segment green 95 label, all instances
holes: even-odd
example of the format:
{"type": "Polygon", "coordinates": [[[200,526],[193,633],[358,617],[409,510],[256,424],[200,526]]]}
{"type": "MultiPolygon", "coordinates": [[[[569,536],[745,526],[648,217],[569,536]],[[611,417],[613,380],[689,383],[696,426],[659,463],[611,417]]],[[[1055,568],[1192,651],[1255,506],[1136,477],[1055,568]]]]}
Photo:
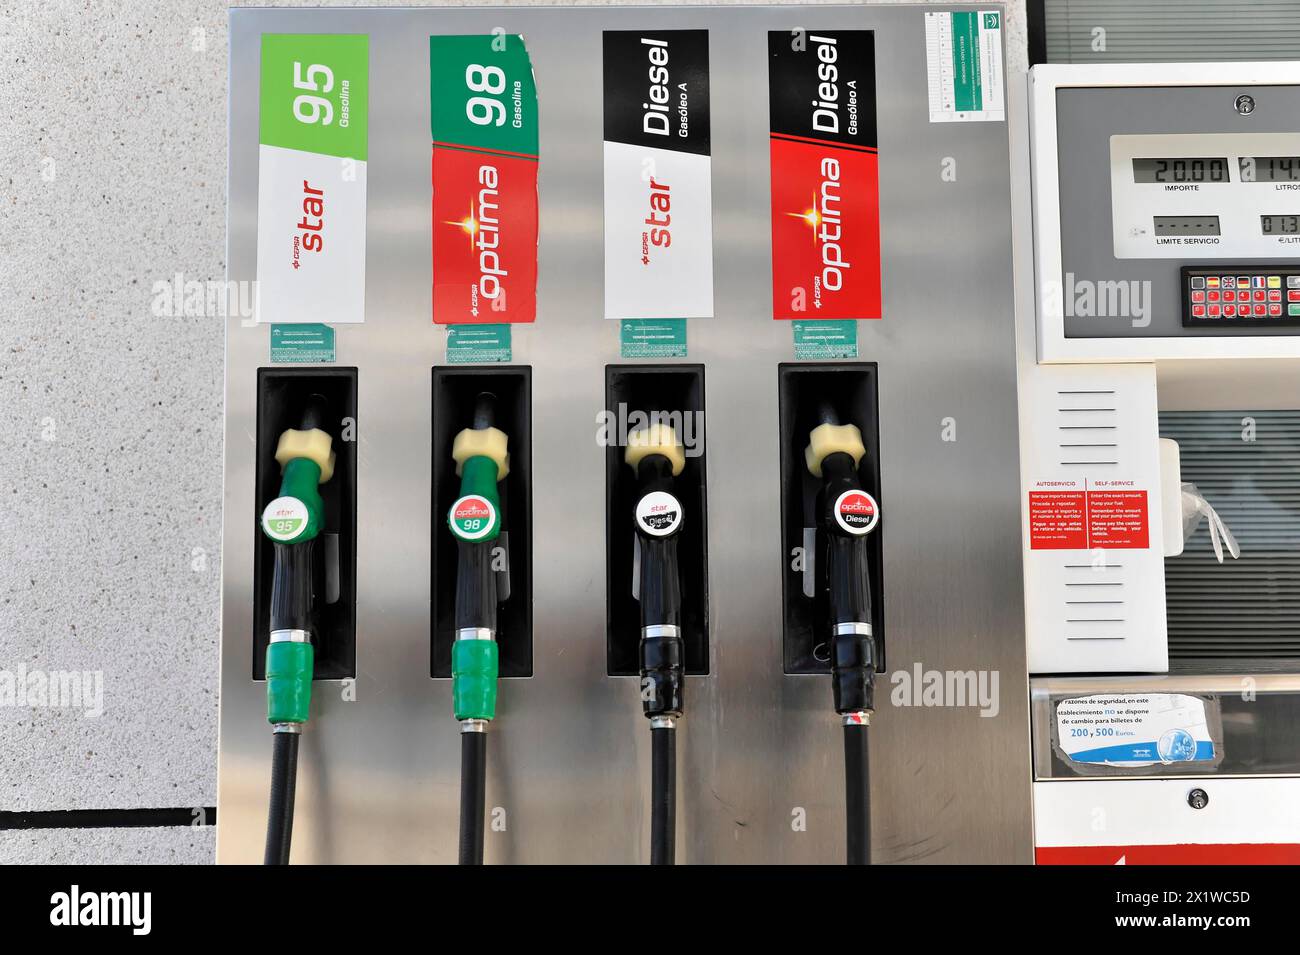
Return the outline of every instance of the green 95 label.
{"type": "Polygon", "coordinates": [[[261,524],[264,533],[273,540],[280,542],[289,542],[296,538],[306,529],[309,519],[309,513],[306,505],[296,497],[287,496],[277,498],[269,503],[262,513],[261,524]]]}

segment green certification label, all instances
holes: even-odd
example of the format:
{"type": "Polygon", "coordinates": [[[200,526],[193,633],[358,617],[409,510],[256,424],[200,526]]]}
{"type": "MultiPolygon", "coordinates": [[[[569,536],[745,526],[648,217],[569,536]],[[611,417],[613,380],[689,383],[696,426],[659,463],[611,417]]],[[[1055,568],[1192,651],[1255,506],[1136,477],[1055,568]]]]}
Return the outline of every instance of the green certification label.
{"type": "Polygon", "coordinates": [[[853,320],[797,320],[792,322],[795,358],[802,360],[825,360],[849,358],[856,358],[858,354],[857,341],[857,322],[853,320]]]}
{"type": "Polygon", "coordinates": [[[487,363],[496,362],[507,363],[512,360],[512,337],[510,324],[449,325],[447,348],[447,360],[448,364],[469,363],[487,363]]]}
{"type": "Polygon", "coordinates": [[[535,159],[538,153],[537,98],[531,63],[522,36],[500,33],[486,35],[430,37],[430,79],[431,131],[433,144],[517,155],[535,159]]]}
{"type": "Polygon", "coordinates": [[[270,335],[270,362],[275,363],[332,363],[336,361],[335,332],[330,326],[318,323],[272,324],[270,335]]]}
{"type": "Polygon", "coordinates": [[[367,159],[368,37],[354,35],[296,34],[264,34],[262,48],[260,114],[260,144],[316,154],[363,160],[367,159]]]}
{"type": "Polygon", "coordinates": [[[620,352],[622,358],[683,358],[687,356],[687,319],[621,319],[620,324],[620,352]]]}

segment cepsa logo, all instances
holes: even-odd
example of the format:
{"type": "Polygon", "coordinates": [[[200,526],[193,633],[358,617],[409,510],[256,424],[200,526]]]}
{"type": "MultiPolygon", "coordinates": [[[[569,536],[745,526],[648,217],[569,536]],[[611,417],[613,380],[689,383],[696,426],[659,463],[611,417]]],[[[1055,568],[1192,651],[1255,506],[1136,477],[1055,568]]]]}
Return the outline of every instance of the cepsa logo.
{"type": "Polygon", "coordinates": [[[295,270],[301,268],[301,257],[303,252],[320,253],[324,248],[324,224],[325,194],[323,188],[315,188],[305,178],[302,183],[301,219],[295,226],[296,230],[292,242],[292,266],[295,270]]]}
{"type": "Polygon", "coordinates": [[[852,319],[881,317],[878,177],[874,109],[874,56],[870,31],[850,31],[802,36],[802,44],[792,48],[789,33],[770,33],[769,46],[772,53],[770,74],[774,315],[778,318],[852,319]]]}
{"type": "Polygon", "coordinates": [[[468,236],[471,254],[476,256],[478,277],[471,285],[471,313],[478,316],[479,298],[485,298],[490,302],[500,299],[504,300],[505,292],[503,281],[509,273],[503,265],[500,251],[502,238],[501,229],[499,192],[500,172],[494,165],[480,165],[477,174],[478,190],[476,199],[472,201],[468,214],[462,220],[449,220],[443,224],[456,227],[468,236]]]}

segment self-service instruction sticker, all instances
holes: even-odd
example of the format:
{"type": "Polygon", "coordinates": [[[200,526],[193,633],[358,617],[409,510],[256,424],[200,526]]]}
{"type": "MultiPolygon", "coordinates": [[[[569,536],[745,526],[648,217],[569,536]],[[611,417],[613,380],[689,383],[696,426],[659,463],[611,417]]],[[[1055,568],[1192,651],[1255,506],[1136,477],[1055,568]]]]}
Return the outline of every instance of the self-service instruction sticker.
{"type": "Polygon", "coordinates": [[[709,41],[708,30],[669,30],[665,31],[607,31],[603,34],[604,312],[606,319],[685,319],[713,316],[712,206],[710,140],[709,41]]]}
{"type": "Polygon", "coordinates": [[[366,249],[366,186],[368,82],[368,37],[362,35],[266,34],[262,37],[259,106],[259,165],[257,227],[257,321],[265,323],[358,323],[364,320],[366,249]]]}
{"type": "Polygon", "coordinates": [[[1002,15],[1000,11],[928,12],[924,13],[930,122],[1004,121],[1002,32],[1002,15]]]}
{"type": "Polygon", "coordinates": [[[1057,744],[1063,756],[1072,762],[1125,768],[1212,761],[1217,757],[1208,721],[1206,700],[1186,694],[1125,694],[1094,695],[1061,700],[1056,707],[1057,744]]]}
{"type": "Polygon", "coordinates": [[[522,36],[503,34],[429,37],[432,158],[432,229],[433,321],[438,324],[504,323],[533,322],[536,311],[538,221],[538,106],[532,66],[522,36]]]}
{"type": "Polygon", "coordinates": [[[768,33],[773,318],[784,320],[880,319],[882,306],[874,42],[873,31],[794,31],[773,31],[768,33]]]}

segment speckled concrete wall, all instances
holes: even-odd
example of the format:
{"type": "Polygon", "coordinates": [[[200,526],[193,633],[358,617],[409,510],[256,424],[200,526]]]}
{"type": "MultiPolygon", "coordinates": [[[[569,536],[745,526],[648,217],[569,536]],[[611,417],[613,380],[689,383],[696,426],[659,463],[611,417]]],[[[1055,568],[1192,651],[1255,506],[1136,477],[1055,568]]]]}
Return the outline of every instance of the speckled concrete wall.
{"type": "MultiPolygon", "coordinates": [[[[88,0],[5,0],[0,5],[0,59],[7,103],[0,115],[0,495],[0,811],[205,807],[215,805],[220,549],[223,317],[204,309],[174,308],[175,283],[221,281],[225,275],[226,3],[209,0],[105,3],[88,0]],[[12,675],[33,688],[29,699],[4,703],[4,673],[12,675]],[[51,681],[62,692],[41,695],[34,688],[51,681]]],[[[0,831],[0,862],[204,862],[214,857],[212,830],[177,828],[0,831]]],[[[1024,1],[1014,0],[1008,16],[1009,69],[1025,68],[1024,1]]]]}

